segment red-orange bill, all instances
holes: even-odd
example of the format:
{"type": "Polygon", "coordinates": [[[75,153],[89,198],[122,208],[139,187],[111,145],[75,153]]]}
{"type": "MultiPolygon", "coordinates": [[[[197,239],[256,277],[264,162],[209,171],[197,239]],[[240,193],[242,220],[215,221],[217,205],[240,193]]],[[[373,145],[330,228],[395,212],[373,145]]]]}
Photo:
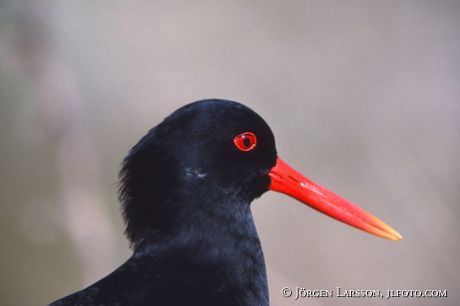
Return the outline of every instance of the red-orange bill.
{"type": "Polygon", "coordinates": [[[377,236],[391,240],[401,240],[402,236],[394,229],[376,217],[323,187],[313,182],[292,168],[279,158],[276,164],[269,173],[271,180],[270,190],[280,192],[286,194],[323,213],[342,222],[377,236]]]}

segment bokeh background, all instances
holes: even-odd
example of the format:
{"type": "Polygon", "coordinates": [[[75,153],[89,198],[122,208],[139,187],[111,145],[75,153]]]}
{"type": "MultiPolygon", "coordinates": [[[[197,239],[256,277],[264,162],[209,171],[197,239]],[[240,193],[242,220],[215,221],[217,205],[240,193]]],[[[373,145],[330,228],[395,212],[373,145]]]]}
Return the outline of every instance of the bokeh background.
{"type": "Polygon", "coordinates": [[[41,305],[88,285],[107,274],[130,256],[116,199],[117,171],[124,155],[151,126],[185,103],[204,98],[217,97],[241,101],[260,113],[274,129],[280,156],[303,173],[377,215],[400,231],[406,238],[400,242],[391,242],[368,235],[328,218],[281,194],[267,194],[253,203],[253,211],[265,253],[272,305],[456,305],[460,299],[460,187],[460,1],[251,1],[71,1],[0,0],[0,305],[41,305]],[[374,299],[331,298],[295,300],[282,298],[281,287],[316,289],[448,289],[448,298],[428,299],[412,298],[374,299]]]}

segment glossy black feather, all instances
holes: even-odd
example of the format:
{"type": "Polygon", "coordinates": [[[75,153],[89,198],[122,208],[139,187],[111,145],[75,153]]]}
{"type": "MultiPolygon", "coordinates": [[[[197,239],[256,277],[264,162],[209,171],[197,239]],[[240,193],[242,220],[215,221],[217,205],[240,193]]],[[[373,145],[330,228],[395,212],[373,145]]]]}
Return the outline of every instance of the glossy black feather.
{"type": "Polygon", "coordinates": [[[203,100],[182,107],[152,129],[134,146],[125,159],[120,174],[121,182],[120,195],[127,236],[135,250],[133,256],[110,275],[85,289],[55,302],[51,305],[246,305],[268,305],[268,290],[263,255],[250,210],[250,202],[267,191],[270,183],[268,173],[277,160],[273,134],[262,118],[248,108],[238,103],[224,100],[203,100]],[[256,148],[250,152],[241,152],[233,145],[233,137],[247,131],[255,132],[258,142],[256,148]]]}

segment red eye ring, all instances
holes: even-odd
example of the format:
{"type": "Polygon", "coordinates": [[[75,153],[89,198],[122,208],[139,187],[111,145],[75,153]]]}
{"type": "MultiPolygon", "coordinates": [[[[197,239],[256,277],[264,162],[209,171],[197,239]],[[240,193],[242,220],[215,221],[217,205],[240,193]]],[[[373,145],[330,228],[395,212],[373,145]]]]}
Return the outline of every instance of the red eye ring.
{"type": "Polygon", "coordinates": [[[251,132],[245,132],[241,134],[240,134],[235,137],[234,137],[233,141],[238,150],[245,152],[251,151],[252,150],[256,147],[257,143],[257,138],[255,134],[251,132]]]}

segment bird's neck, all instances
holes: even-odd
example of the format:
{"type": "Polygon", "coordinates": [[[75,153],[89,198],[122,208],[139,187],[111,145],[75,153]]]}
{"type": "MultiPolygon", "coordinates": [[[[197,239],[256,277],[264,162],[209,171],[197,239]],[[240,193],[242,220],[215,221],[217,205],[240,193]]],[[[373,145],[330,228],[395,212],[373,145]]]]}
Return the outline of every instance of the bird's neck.
{"type": "Polygon", "coordinates": [[[175,205],[182,208],[176,214],[172,223],[166,228],[160,231],[147,231],[142,242],[136,250],[150,249],[167,240],[174,242],[173,246],[185,248],[193,248],[195,253],[206,253],[210,256],[225,258],[238,255],[238,253],[248,251],[245,249],[250,248],[255,251],[260,249],[260,244],[250,208],[250,204],[244,201],[235,201],[235,199],[220,197],[197,197],[190,195],[181,199],[175,199],[175,205]],[[229,252],[232,254],[225,254],[229,252]]]}
{"type": "Polygon", "coordinates": [[[136,249],[135,256],[160,257],[164,254],[181,254],[179,264],[185,266],[202,266],[204,271],[213,271],[216,283],[221,282],[223,287],[236,288],[250,292],[247,298],[254,301],[258,305],[265,305],[268,300],[268,293],[264,258],[252,215],[248,203],[239,203],[228,201],[224,201],[209,203],[192,203],[196,200],[191,196],[188,203],[193,210],[184,209],[179,215],[177,222],[166,235],[153,233],[145,239],[143,243],[136,249]]]}

